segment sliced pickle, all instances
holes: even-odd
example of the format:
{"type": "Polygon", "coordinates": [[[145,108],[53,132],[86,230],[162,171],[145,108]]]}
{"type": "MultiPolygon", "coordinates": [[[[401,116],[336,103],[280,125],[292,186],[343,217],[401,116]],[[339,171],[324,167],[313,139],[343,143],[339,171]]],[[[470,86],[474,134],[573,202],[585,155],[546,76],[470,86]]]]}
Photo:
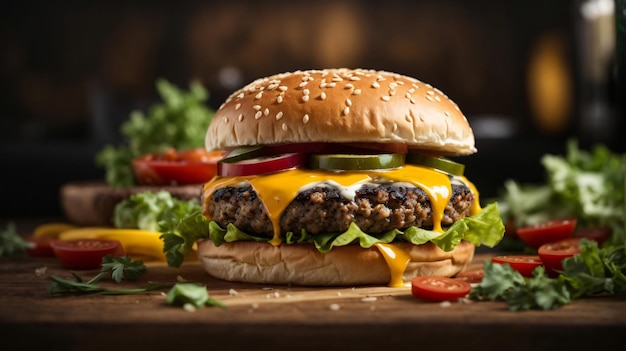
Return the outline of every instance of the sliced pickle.
{"type": "Polygon", "coordinates": [[[359,155],[349,154],[314,154],[309,157],[309,167],[313,169],[318,169],[338,171],[355,170],[368,170],[391,169],[400,167],[404,165],[404,153],[393,153],[391,154],[359,155]]]}
{"type": "Polygon", "coordinates": [[[408,153],[406,156],[406,164],[412,164],[419,165],[429,167],[451,174],[459,176],[463,176],[465,167],[464,165],[443,157],[438,157],[415,153],[408,153]]]}

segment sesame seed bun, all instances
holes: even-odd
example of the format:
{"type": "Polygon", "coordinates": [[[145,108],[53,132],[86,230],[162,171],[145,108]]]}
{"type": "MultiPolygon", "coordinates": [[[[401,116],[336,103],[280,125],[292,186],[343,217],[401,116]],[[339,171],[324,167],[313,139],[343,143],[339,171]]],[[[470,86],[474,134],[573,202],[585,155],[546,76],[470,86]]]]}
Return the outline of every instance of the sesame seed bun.
{"type": "Polygon", "coordinates": [[[428,151],[443,155],[468,155],[476,152],[473,132],[465,117],[456,104],[441,91],[416,79],[391,72],[357,69],[326,69],[283,73],[256,80],[231,95],[218,110],[206,133],[206,147],[210,150],[244,146],[287,143],[324,142],[340,143],[347,142],[406,143],[410,148],[428,151]]]}

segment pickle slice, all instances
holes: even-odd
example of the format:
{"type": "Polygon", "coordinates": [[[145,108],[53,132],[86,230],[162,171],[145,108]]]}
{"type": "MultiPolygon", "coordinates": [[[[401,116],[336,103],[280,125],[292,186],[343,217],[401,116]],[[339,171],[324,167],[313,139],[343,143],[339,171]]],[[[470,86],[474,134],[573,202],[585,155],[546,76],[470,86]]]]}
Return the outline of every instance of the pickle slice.
{"type": "Polygon", "coordinates": [[[443,157],[436,157],[422,154],[414,153],[410,153],[406,155],[406,164],[412,164],[419,165],[429,167],[451,174],[459,176],[463,176],[465,167],[464,165],[443,157]]]}
{"type": "Polygon", "coordinates": [[[359,155],[349,154],[314,154],[309,157],[309,167],[313,169],[318,169],[338,171],[353,170],[370,170],[391,169],[400,167],[404,165],[404,153],[393,153],[391,154],[359,155]]]}

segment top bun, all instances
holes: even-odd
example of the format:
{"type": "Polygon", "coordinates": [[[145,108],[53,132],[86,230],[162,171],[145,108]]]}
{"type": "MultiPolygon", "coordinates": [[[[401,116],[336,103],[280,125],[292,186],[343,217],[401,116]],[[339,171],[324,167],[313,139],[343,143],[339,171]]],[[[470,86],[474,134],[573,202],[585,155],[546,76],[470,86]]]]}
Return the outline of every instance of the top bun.
{"type": "Polygon", "coordinates": [[[405,143],[412,149],[424,150],[443,155],[468,155],[476,152],[473,132],[467,120],[456,104],[438,89],[413,78],[390,72],[359,69],[326,69],[284,73],[258,79],[232,94],[217,111],[207,131],[206,146],[209,150],[255,145],[312,142],[356,142],[405,143]]]}

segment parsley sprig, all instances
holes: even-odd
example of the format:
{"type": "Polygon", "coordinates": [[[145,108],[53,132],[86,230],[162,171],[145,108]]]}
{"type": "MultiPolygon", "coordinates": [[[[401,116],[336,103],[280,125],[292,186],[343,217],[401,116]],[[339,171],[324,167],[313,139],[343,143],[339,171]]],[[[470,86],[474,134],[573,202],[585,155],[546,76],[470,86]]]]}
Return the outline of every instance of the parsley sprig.
{"type": "Polygon", "coordinates": [[[0,257],[7,255],[7,256],[16,253],[21,252],[33,246],[33,244],[25,240],[21,237],[17,231],[15,224],[13,222],[9,222],[6,227],[0,231],[0,257]]]}
{"type": "Polygon", "coordinates": [[[142,261],[133,261],[128,257],[115,257],[108,255],[103,258],[101,272],[86,282],[76,273],[72,272],[74,280],[62,278],[51,274],[49,277],[53,282],[47,288],[48,293],[52,295],[71,293],[98,293],[112,295],[123,295],[141,293],[171,286],[171,284],[151,283],[143,288],[125,289],[111,289],[95,284],[104,278],[110,275],[113,281],[119,284],[124,280],[135,281],[148,270],[142,261]]]}
{"type": "Polygon", "coordinates": [[[525,278],[508,264],[495,264],[490,261],[485,261],[484,266],[485,274],[481,283],[473,288],[469,297],[476,300],[485,300],[506,301],[510,310],[517,311],[534,309],[549,310],[558,308],[569,303],[574,299],[588,296],[607,295],[626,293],[626,249],[624,245],[613,247],[599,248],[596,242],[581,238],[581,254],[563,260],[563,270],[557,278],[550,278],[546,275],[544,267],[540,266],[534,269],[532,278],[525,278]]]}

